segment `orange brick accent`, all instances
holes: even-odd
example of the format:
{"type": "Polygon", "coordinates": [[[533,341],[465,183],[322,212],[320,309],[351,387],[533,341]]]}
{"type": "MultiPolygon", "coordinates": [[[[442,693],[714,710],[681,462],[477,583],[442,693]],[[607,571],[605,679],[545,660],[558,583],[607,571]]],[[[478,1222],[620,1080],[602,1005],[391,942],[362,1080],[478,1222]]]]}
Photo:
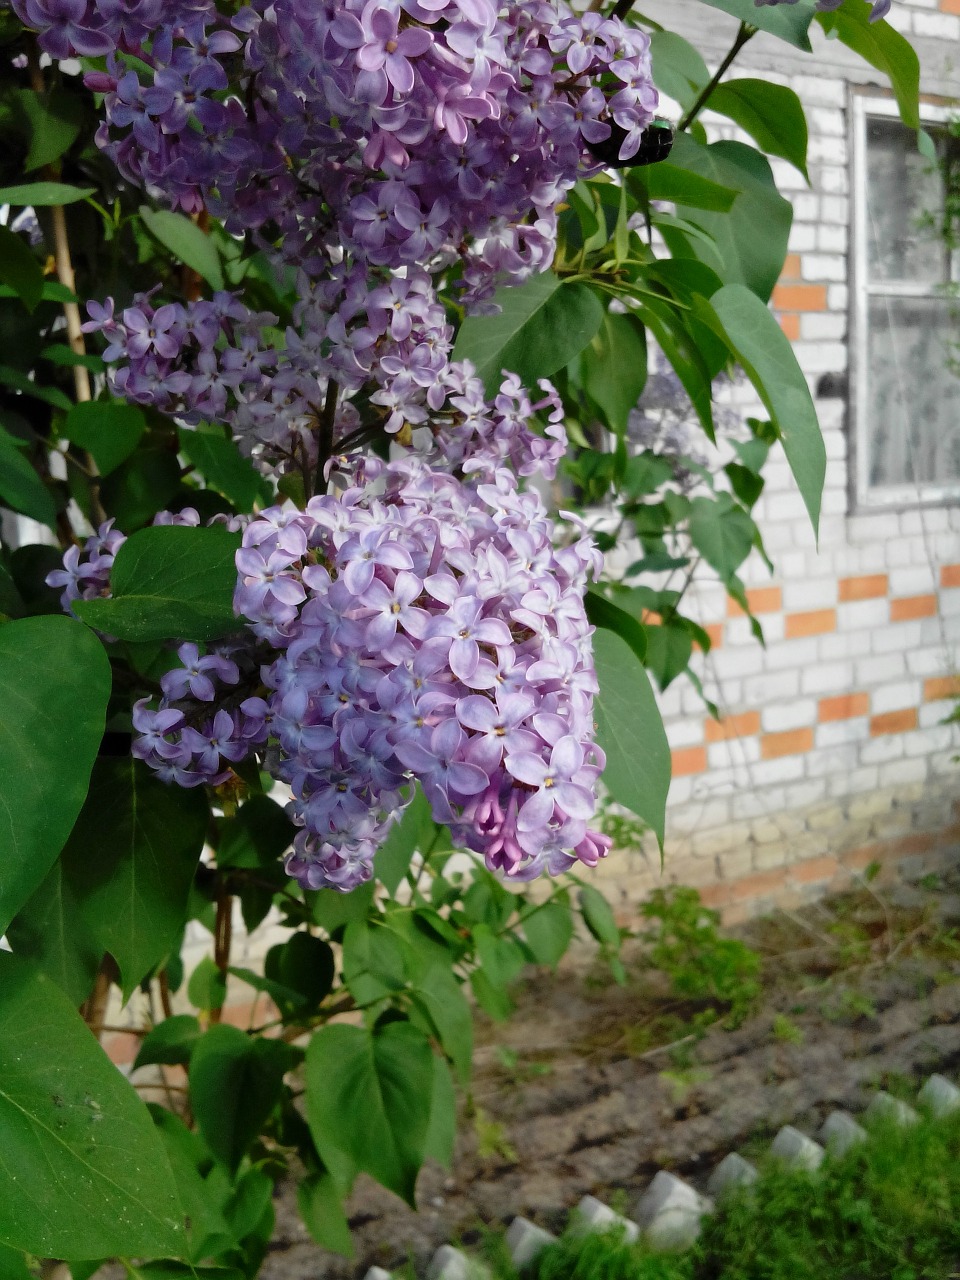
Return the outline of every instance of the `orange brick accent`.
{"type": "Polygon", "coordinates": [[[870,720],[870,732],[872,736],[876,736],[909,731],[917,727],[917,708],[907,708],[874,716],[870,720]]]}
{"type": "Polygon", "coordinates": [[[940,7],[942,12],[960,15],[960,0],[940,0],[940,7]]]}
{"type": "Polygon", "coordinates": [[[934,701],[945,700],[960,697],[960,676],[952,675],[951,676],[935,677],[929,678],[924,681],[924,701],[934,701]]]}
{"type": "Polygon", "coordinates": [[[104,1048],[111,1061],[117,1065],[127,1065],[132,1063],[135,1059],[139,1050],[141,1038],[131,1033],[119,1033],[111,1036],[104,1043],[104,1048]]]}
{"type": "Polygon", "coordinates": [[[960,564],[942,565],[940,573],[940,583],[942,587],[960,587],[960,564]]]}
{"type": "Polygon", "coordinates": [[[779,324],[786,337],[792,342],[800,342],[801,334],[800,316],[796,313],[785,313],[778,317],[779,324]]]}
{"type": "Polygon", "coordinates": [[[676,777],[703,772],[707,769],[707,755],[704,747],[689,747],[672,751],[672,775],[676,777]]]}
{"type": "MultiPolygon", "coordinates": [[[[719,648],[723,644],[724,628],[722,623],[705,624],[702,629],[706,632],[710,639],[711,649],[719,648]]],[[[701,648],[700,644],[694,639],[696,647],[701,648]]]]}
{"type": "Polygon", "coordinates": [[[790,755],[800,754],[812,750],[814,739],[813,729],[808,727],[777,733],[765,734],[761,742],[761,750],[762,758],[768,760],[790,755]]]}
{"type": "Polygon", "coordinates": [[[820,699],[818,706],[818,719],[822,722],[827,722],[847,719],[862,716],[866,716],[869,712],[869,695],[861,692],[820,699]]]}
{"type": "Polygon", "coordinates": [[[901,621],[935,616],[937,609],[937,600],[935,595],[920,595],[920,596],[900,598],[891,601],[891,622],[901,621]]]}
{"type": "Polygon", "coordinates": [[[760,715],[758,711],[751,711],[726,717],[721,722],[708,717],[705,721],[705,738],[708,743],[721,741],[753,735],[760,732],[760,715]]]}
{"type": "Polygon", "coordinates": [[[752,874],[730,884],[730,897],[734,900],[743,900],[774,892],[778,889],[783,887],[788,874],[789,868],[781,868],[775,870],[752,874]]]}
{"type": "Polygon", "coordinates": [[[885,596],[888,590],[888,575],[880,574],[841,579],[838,584],[839,590],[839,600],[843,602],[856,601],[885,596]]]}
{"type": "Polygon", "coordinates": [[[841,870],[837,858],[826,856],[818,858],[809,859],[794,865],[789,869],[790,877],[793,881],[804,884],[829,881],[841,870]]]}
{"type": "MultiPolygon", "coordinates": [[[[780,587],[766,587],[762,588],[751,589],[746,592],[747,602],[753,615],[777,612],[782,608],[782,593],[780,587]]],[[[727,606],[728,617],[744,616],[743,611],[739,605],[732,597],[728,597],[727,606]]]]}
{"type": "Polygon", "coordinates": [[[772,299],[774,308],[778,311],[797,312],[821,312],[827,310],[827,289],[825,285],[815,284],[777,284],[773,291],[772,299]]]}
{"type": "Polygon", "coordinates": [[[785,633],[787,639],[813,636],[836,630],[837,621],[835,609],[825,609],[788,615],[785,622],[785,633]]]}
{"type": "Polygon", "coordinates": [[[799,254],[795,253],[788,253],[785,258],[783,268],[781,274],[780,279],[786,281],[799,281],[801,278],[801,259],[799,254]]]}

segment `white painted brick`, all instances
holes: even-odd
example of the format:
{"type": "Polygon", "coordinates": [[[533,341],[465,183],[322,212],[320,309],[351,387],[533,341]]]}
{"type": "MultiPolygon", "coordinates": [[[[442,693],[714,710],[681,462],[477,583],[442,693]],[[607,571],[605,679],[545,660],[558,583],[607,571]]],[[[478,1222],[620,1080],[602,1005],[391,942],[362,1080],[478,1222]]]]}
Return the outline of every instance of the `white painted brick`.
{"type": "Polygon", "coordinates": [[[832,607],[837,603],[837,584],[835,578],[824,578],[794,581],[785,580],[782,589],[783,607],[786,612],[806,611],[832,607]]]}
{"type": "Polygon", "coordinates": [[[759,740],[755,737],[738,739],[732,739],[709,744],[707,748],[708,765],[711,770],[730,768],[757,763],[761,757],[759,740]]]}
{"type": "MultiPolygon", "coordinates": [[[[848,232],[846,227],[840,226],[825,225],[817,229],[817,248],[823,251],[839,253],[846,253],[848,246],[848,232]]],[[[845,169],[837,168],[822,171],[820,182],[822,189],[827,190],[828,182],[834,192],[846,194],[848,181],[845,169]]]]}
{"type": "Polygon", "coordinates": [[[843,339],[847,332],[847,319],[844,315],[816,312],[801,313],[800,322],[801,339],[805,342],[824,340],[831,340],[835,341],[843,339]]]}
{"type": "Polygon", "coordinates": [[[829,792],[830,778],[844,775],[855,768],[859,762],[860,744],[852,743],[830,749],[818,749],[808,754],[806,772],[809,777],[823,777],[827,779],[829,792]]]}
{"type": "Polygon", "coordinates": [[[786,783],[797,780],[804,776],[804,756],[787,756],[779,759],[763,761],[752,767],[751,776],[753,784],[759,786],[786,783]]]}
{"type": "MultiPolygon", "coordinates": [[[[754,635],[748,618],[744,616],[729,619],[726,630],[725,643],[731,646],[752,646],[755,650],[760,643],[754,635]]],[[[773,614],[767,615],[758,616],[765,642],[769,644],[784,639],[784,621],[782,615],[773,614]]]]}
{"type": "Polygon", "coordinates": [[[693,793],[693,779],[688,776],[679,776],[671,780],[667,801],[668,806],[672,806],[689,803],[693,793]]]}
{"type": "MultiPolygon", "coordinates": [[[[801,681],[808,671],[814,668],[804,668],[803,672],[789,669],[775,672],[766,672],[744,679],[743,684],[744,702],[750,706],[759,706],[765,703],[796,697],[801,691],[801,681]]],[[[803,693],[809,693],[814,691],[804,688],[803,693]]]]}
{"type": "Polygon", "coordinates": [[[826,779],[809,779],[802,782],[786,786],[785,804],[787,808],[798,809],[808,808],[824,798],[826,794],[826,779]]]}
{"type": "Polygon", "coordinates": [[[755,640],[753,645],[736,648],[723,647],[710,651],[709,660],[717,679],[725,682],[732,677],[747,676],[755,673],[761,664],[758,654],[761,649],[755,640]]]}
{"type": "Polygon", "coordinates": [[[916,35],[932,37],[949,41],[956,42],[960,36],[960,19],[950,14],[926,14],[918,13],[913,15],[913,30],[916,35]]]}
{"type": "MultiPolygon", "coordinates": [[[[822,221],[824,216],[821,212],[821,200],[817,195],[810,193],[805,193],[797,196],[793,201],[794,217],[797,222],[812,222],[818,224],[822,221]]],[[[835,221],[844,221],[844,218],[839,218],[835,221]]]]}
{"type": "Polygon", "coordinates": [[[685,810],[671,815],[669,823],[671,832],[683,835],[720,826],[730,821],[730,805],[728,799],[715,799],[707,802],[693,803],[685,810]]]}
{"type": "Polygon", "coordinates": [[[860,752],[860,760],[865,764],[882,764],[892,760],[899,760],[904,754],[904,746],[901,735],[889,734],[874,738],[864,744],[860,752]]]}
{"type": "Polygon", "coordinates": [[[886,712],[918,706],[921,696],[921,684],[919,680],[907,680],[880,687],[873,692],[871,700],[871,710],[874,715],[882,714],[886,712]]]}
{"type": "Polygon", "coordinates": [[[846,285],[836,284],[829,284],[827,291],[827,298],[828,310],[840,312],[845,312],[848,305],[848,289],[846,285]]]}
{"type": "Polygon", "coordinates": [[[671,748],[677,748],[702,744],[703,738],[703,728],[702,721],[689,719],[666,721],[665,726],[668,741],[671,748]]]}
{"type": "Polygon", "coordinates": [[[860,742],[869,738],[869,723],[867,717],[855,717],[849,719],[822,723],[817,726],[815,734],[816,749],[831,748],[842,745],[860,742]]]}
{"type": "Polygon", "coordinates": [[[803,276],[805,280],[826,282],[830,281],[841,282],[846,280],[847,274],[847,265],[845,256],[841,254],[831,254],[809,253],[803,257],[803,276]]]}
{"type": "Polygon", "coordinates": [[[849,794],[856,794],[873,790],[878,784],[878,766],[870,765],[851,769],[847,772],[828,777],[828,794],[832,797],[839,797],[849,794]]]}
{"type": "Polygon", "coordinates": [[[870,652],[871,642],[871,632],[865,629],[846,633],[826,634],[818,638],[818,652],[821,659],[827,661],[862,657],[870,652]]]}
{"type": "Polygon", "coordinates": [[[956,751],[954,747],[948,751],[939,752],[929,757],[929,766],[931,773],[938,776],[946,774],[955,779],[957,772],[956,751]]]}
{"type": "Polygon", "coordinates": [[[789,239],[789,246],[790,251],[802,253],[816,248],[817,242],[817,227],[811,223],[795,221],[791,229],[789,239]]]}
{"type": "Polygon", "coordinates": [[[852,685],[854,668],[852,660],[843,662],[821,662],[805,668],[801,674],[801,691],[806,695],[822,695],[845,692],[852,685]]]}
{"type": "Polygon", "coordinates": [[[848,632],[869,630],[889,624],[889,602],[884,598],[878,598],[858,601],[841,602],[838,606],[837,614],[838,632],[848,632]]]}
{"type": "Polygon", "coordinates": [[[922,643],[922,625],[917,620],[905,623],[898,623],[876,629],[871,635],[871,645],[873,652],[879,655],[891,652],[901,652],[908,654],[922,643]]]}
{"type": "Polygon", "coordinates": [[[956,734],[953,726],[939,725],[934,727],[903,734],[905,752],[908,757],[928,757],[956,743],[956,734]]]}
{"type": "Polygon", "coordinates": [[[918,722],[921,730],[929,730],[942,726],[943,722],[953,709],[954,702],[949,700],[939,700],[934,702],[924,703],[918,709],[918,722]]]}
{"type": "Polygon", "coordinates": [[[846,198],[835,196],[821,196],[820,201],[820,214],[822,221],[839,223],[847,225],[849,217],[849,202],[846,198]]]}
{"type": "Polygon", "coordinates": [[[855,664],[855,684],[859,687],[869,687],[897,680],[906,673],[905,654],[891,653],[879,656],[858,659],[855,664]]]}
{"type": "Polygon", "coordinates": [[[809,726],[815,722],[817,714],[817,703],[812,697],[789,702],[777,702],[761,709],[761,722],[764,732],[781,732],[809,726]]]}
{"type": "Polygon", "coordinates": [[[913,675],[923,676],[944,675],[952,674],[954,669],[951,663],[945,659],[944,651],[940,648],[922,648],[918,647],[908,651],[906,657],[908,671],[913,675]]]}
{"type": "Polygon", "coordinates": [[[901,513],[900,524],[902,533],[906,535],[943,532],[949,530],[950,526],[949,516],[944,508],[934,507],[927,507],[919,509],[907,509],[901,513]]]}
{"type": "Polygon", "coordinates": [[[768,670],[801,669],[808,664],[816,661],[818,652],[817,637],[805,637],[799,639],[787,640],[768,649],[765,656],[765,664],[768,670]]]}
{"type": "Polygon", "coordinates": [[[937,590],[938,575],[934,567],[925,558],[922,562],[911,566],[891,569],[889,573],[889,593],[891,597],[930,594],[937,590]]]}
{"type": "Polygon", "coordinates": [[[923,758],[913,758],[893,761],[879,766],[879,783],[881,787],[890,787],[925,781],[927,774],[927,761],[923,758]]]}
{"type": "Polygon", "coordinates": [[[780,787],[770,787],[765,790],[749,790],[733,797],[731,803],[731,811],[734,818],[740,819],[772,816],[782,809],[785,802],[785,790],[780,787]]]}

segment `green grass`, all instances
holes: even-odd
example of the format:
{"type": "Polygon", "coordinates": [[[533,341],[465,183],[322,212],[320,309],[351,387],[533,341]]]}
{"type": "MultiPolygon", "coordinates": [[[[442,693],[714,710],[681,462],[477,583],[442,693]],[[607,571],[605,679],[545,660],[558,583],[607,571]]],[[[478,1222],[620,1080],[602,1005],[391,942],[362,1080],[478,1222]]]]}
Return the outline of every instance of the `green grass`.
{"type": "MultiPolygon", "coordinates": [[[[829,1158],[818,1173],[810,1175],[768,1162],[753,1190],[727,1197],[716,1214],[706,1219],[698,1245],[681,1255],[656,1255],[640,1243],[630,1246],[614,1235],[562,1239],[542,1254],[524,1280],[947,1280],[960,1274],[960,1114],[937,1120],[926,1117],[914,1127],[902,1129],[889,1122],[872,1124],[870,1140],[839,1159],[829,1158]]],[[[515,1280],[502,1246],[488,1249],[488,1258],[499,1280],[515,1280]]]]}

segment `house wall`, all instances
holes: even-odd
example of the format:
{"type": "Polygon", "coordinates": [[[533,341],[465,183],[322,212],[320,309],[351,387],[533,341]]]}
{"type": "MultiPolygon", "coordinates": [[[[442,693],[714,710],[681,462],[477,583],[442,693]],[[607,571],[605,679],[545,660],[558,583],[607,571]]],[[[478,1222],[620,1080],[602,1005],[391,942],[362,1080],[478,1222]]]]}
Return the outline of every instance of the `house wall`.
{"type": "MultiPolygon", "coordinates": [[[[713,721],[689,682],[677,681],[660,698],[674,760],[663,867],[655,847],[615,853],[598,872],[626,920],[652,886],[672,881],[694,885],[731,920],[841,885],[873,863],[917,871],[960,852],[960,771],[958,729],[941,724],[960,691],[960,505],[856,513],[851,500],[848,319],[851,239],[851,96],[863,86],[883,87],[883,78],[813,27],[814,59],[761,34],[746,48],[731,74],[762,76],[792,86],[805,105],[810,129],[810,186],[789,164],[773,161],[778,182],[795,207],[790,253],[772,302],[815,395],[829,458],[818,547],[782,451],[772,456],[756,517],[777,572],[772,576],[756,555],[747,562],[744,575],[752,608],[763,624],[766,649],[752,638],[747,620],[716,583],[700,582],[687,594],[694,616],[709,629],[714,648],[697,663],[706,694],[723,712],[722,722],[713,721]]],[[[960,97],[960,0],[895,0],[890,20],[911,39],[920,56],[924,94],[960,97]]],[[[730,45],[737,24],[720,13],[705,23],[706,7],[675,0],[645,5],[643,10],[691,39],[714,67],[730,45]]],[[[706,114],[707,126],[730,137],[729,122],[706,114]]]]}

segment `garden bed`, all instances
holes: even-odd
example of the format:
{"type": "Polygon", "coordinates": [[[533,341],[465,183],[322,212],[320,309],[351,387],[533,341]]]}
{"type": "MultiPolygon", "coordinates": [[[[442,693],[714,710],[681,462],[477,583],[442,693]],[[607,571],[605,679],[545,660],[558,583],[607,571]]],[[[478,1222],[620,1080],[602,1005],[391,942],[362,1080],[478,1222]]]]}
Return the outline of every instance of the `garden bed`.
{"type": "Polygon", "coordinates": [[[644,968],[640,948],[626,951],[627,983],[619,987],[602,968],[531,972],[516,991],[517,1011],[507,1023],[479,1021],[472,1117],[465,1117],[452,1171],[428,1167],[418,1182],[418,1214],[365,1178],[347,1204],[357,1255],[350,1263],[321,1250],[305,1235],[291,1195],[280,1198],[276,1235],[262,1273],[265,1280],[350,1276],[372,1263],[393,1268],[411,1259],[421,1271],[435,1247],[449,1240],[475,1241],[519,1212],[556,1231],[584,1193],[633,1201],[660,1167],[676,1171],[697,1185],[725,1152],[759,1150],[784,1122],[812,1132],[835,1106],[859,1111],[877,1086],[904,1093],[929,1072],[955,1073],[960,1059],[960,868],[940,876],[880,889],[864,880],[855,891],[791,914],[780,912],[731,932],[762,955],[761,993],[748,1017],[731,1030],[721,1016],[699,1036],[689,1037],[692,1023],[724,1012],[706,1003],[677,1000],[666,977],[644,968]]]}

